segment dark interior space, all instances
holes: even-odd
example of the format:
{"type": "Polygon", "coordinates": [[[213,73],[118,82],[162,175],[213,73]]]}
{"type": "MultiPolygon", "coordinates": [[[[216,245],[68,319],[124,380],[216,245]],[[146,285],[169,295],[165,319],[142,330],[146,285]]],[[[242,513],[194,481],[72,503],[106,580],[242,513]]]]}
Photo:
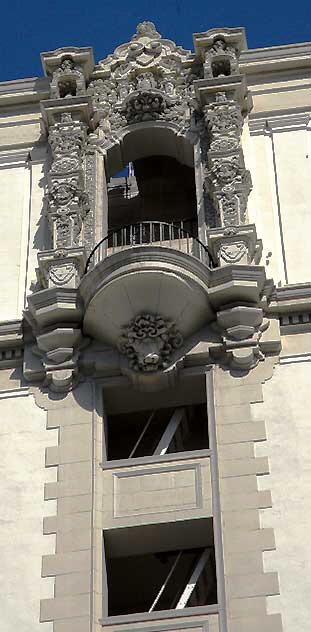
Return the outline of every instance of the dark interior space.
{"type": "Polygon", "coordinates": [[[136,160],[131,164],[130,175],[119,178],[111,178],[108,184],[108,202],[109,206],[108,217],[109,230],[114,230],[130,224],[149,220],[178,223],[183,222],[184,229],[197,236],[197,220],[196,197],[194,170],[188,166],[180,164],[176,159],[166,156],[152,156],[136,160]]]}
{"type": "Polygon", "coordinates": [[[108,616],[176,609],[217,604],[217,590],[214,547],[211,519],[194,521],[178,522],[168,527],[159,525],[161,533],[159,538],[150,539],[144,532],[151,528],[147,526],[129,528],[135,533],[128,543],[128,554],[126,554],[126,531],[120,535],[124,545],[118,547],[119,557],[114,556],[113,549],[110,545],[109,534],[105,534],[106,563],[108,590],[108,616]],[[141,540],[146,540],[147,551],[141,552],[135,548],[135,535],[141,540]],[[176,546],[169,549],[165,548],[166,534],[164,529],[173,531],[169,536],[167,545],[174,540],[174,529],[176,534],[176,546]],[[202,534],[198,539],[197,546],[193,546],[195,539],[192,532],[198,532],[201,527],[202,534]],[[181,526],[186,526],[186,530],[180,542],[179,530],[181,526]],[[120,548],[124,554],[120,556],[120,548]],[[134,546],[131,550],[131,542],[134,546]]]}
{"type": "Polygon", "coordinates": [[[108,460],[124,459],[170,453],[196,450],[209,448],[207,410],[206,403],[178,407],[169,407],[156,410],[147,410],[111,415],[107,415],[108,455],[108,460]]]}

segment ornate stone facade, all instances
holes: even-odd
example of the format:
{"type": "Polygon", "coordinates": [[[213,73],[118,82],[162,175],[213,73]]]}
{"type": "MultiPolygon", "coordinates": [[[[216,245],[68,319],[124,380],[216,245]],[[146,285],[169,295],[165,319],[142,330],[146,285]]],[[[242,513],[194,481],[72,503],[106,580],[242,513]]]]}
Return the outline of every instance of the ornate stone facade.
{"type": "MultiPolygon", "coordinates": [[[[177,46],[169,40],[163,39],[150,21],[138,25],[136,34],[132,37],[131,42],[119,46],[112,55],[99,62],[86,92],[91,96],[94,109],[93,126],[98,127],[97,136],[103,143],[110,141],[115,134],[128,124],[157,120],[173,122],[180,127],[189,127],[194,95],[192,83],[197,76],[198,69],[191,53],[177,46]]],[[[203,72],[202,67],[198,72],[203,72]]]]}
{"type": "Polygon", "coordinates": [[[5,315],[0,323],[0,390],[3,482],[7,516],[1,527],[3,549],[1,623],[8,632],[15,632],[20,622],[32,632],[40,632],[40,621],[56,632],[125,632],[139,626],[142,632],[179,629],[201,632],[282,632],[280,609],[287,629],[309,629],[309,589],[306,577],[310,512],[308,505],[311,467],[307,441],[310,358],[311,286],[304,274],[308,257],[309,192],[305,149],[309,132],[309,104],[304,99],[309,70],[309,45],[247,51],[243,29],[215,29],[194,35],[194,55],[160,36],[151,22],[139,24],[134,37],[96,65],[90,49],[66,48],[42,54],[46,78],[5,83],[0,89],[1,138],[0,169],[4,190],[2,216],[5,272],[1,278],[5,315]],[[46,546],[42,533],[43,482],[50,475],[43,498],[57,501],[44,520],[43,534],[55,535],[46,546]],[[180,579],[178,602],[160,592],[153,611],[155,586],[167,588],[173,570],[173,594],[180,579]],[[130,176],[111,185],[110,177],[130,162],[130,176]],[[143,203],[149,194],[156,217],[143,217],[143,203]],[[267,438],[272,485],[262,478],[269,473],[269,462],[259,444],[267,438]],[[269,598],[279,593],[277,572],[281,574],[279,602],[271,604],[269,598]],[[249,197],[251,184],[246,165],[251,165],[254,191],[249,197]],[[38,284],[30,286],[38,260],[38,284]],[[118,577],[122,556],[126,557],[125,569],[118,577]],[[304,508],[304,520],[297,520],[300,506],[304,508]],[[135,187],[125,188],[135,173],[135,187]],[[296,604],[292,597],[296,589],[301,597],[296,604]],[[294,462],[296,477],[287,476],[294,462]],[[147,564],[135,562],[147,553],[147,564]],[[256,106],[251,112],[250,89],[256,106]],[[145,581],[138,586],[140,570],[145,581]],[[183,191],[190,201],[183,205],[183,191]]]}

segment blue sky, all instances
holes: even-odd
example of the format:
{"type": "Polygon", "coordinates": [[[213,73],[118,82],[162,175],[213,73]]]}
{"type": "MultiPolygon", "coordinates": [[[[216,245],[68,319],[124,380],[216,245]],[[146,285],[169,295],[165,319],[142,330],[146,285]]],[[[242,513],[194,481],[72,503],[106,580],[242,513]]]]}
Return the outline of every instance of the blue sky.
{"type": "Polygon", "coordinates": [[[158,31],[165,37],[174,40],[186,48],[192,48],[192,33],[220,26],[245,26],[249,48],[311,41],[311,15],[310,2],[306,0],[295,1],[283,0],[248,0],[223,0],[219,1],[197,0],[131,0],[100,0],[93,2],[78,0],[3,0],[1,11],[1,22],[0,55],[1,62],[0,81],[26,77],[41,76],[40,52],[70,45],[93,47],[96,61],[105,57],[119,44],[127,41],[135,31],[137,23],[147,19],[155,22],[158,31]]]}

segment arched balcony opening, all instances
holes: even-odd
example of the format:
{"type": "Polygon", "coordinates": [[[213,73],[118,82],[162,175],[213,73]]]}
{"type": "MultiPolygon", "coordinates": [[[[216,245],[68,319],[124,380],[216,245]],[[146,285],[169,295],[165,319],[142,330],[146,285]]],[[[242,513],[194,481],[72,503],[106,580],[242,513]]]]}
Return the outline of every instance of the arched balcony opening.
{"type": "Polygon", "coordinates": [[[126,225],[150,221],[172,223],[190,232],[193,236],[197,236],[197,216],[195,182],[193,169],[186,165],[180,164],[176,159],[169,156],[156,156],[151,156],[134,160],[127,168],[126,173],[118,177],[111,177],[108,186],[108,231],[114,231],[126,225]]]}
{"type": "Polygon", "coordinates": [[[149,121],[126,127],[106,150],[107,200],[106,230],[102,239],[98,242],[89,256],[85,271],[90,271],[101,261],[125,249],[143,246],[149,246],[173,249],[193,256],[209,266],[213,265],[208,250],[199,233],[195,176],[193,161],[193,147],[186,133],[182,134],[175,124],[149,121]]]}

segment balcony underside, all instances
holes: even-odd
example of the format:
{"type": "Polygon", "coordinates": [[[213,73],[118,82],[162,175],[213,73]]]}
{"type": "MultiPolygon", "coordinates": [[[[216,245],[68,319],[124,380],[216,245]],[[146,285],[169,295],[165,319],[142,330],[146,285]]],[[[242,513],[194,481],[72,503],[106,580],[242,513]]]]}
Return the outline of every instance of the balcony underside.
{"type": "Polygon", "coordinates": [[[79,289],[85,305],[84,332],[98,340],[115,345],[123,327],[138,314],[145,313],[158,314],[175,322],[184,339],[214,318],[214,313],[208,301],[208,290],[209,268],[196,258],[181,251],[153,244],[122,249],[100,261],[83,279],[79,289]]]}

